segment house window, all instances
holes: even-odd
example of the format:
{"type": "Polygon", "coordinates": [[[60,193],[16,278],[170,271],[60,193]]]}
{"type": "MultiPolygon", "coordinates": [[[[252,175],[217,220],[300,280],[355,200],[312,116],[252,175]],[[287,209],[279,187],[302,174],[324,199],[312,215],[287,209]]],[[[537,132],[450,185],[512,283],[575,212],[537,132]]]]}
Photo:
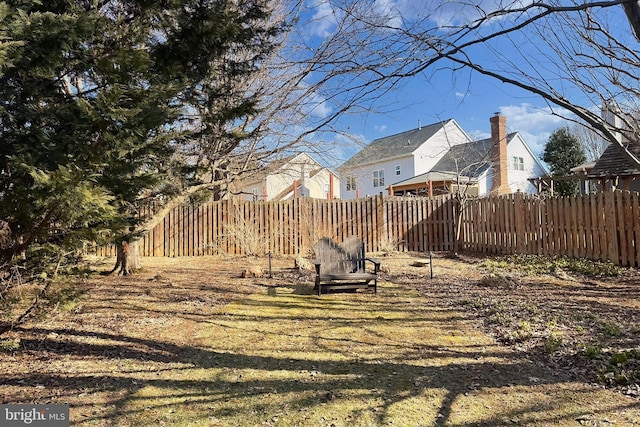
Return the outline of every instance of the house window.
{"type": "Polygon", "coordinates": [[[512,160],[513,160],[512,165],[512,169],[515,170],[524,171],[524,161],[522,157],[513,157],[512,160]]]}
{"type": "Polygon", "coordinates": [[[376,170],[378,171],[373,171],[373,187],[380,187],[384,186],[384,170],[376,170]]]}
{"type": "Polygon", "coordinates": [[[356,178],[353,176],[348,176],[346,179],[346,191],[355,191],[356,189],[356,178]]]}
{"type": "Polygon", "coordinates": [[[395,175],[397,176],[401,175],[401,167],[400,165],[396,165],[395,168],[395,175]]]}

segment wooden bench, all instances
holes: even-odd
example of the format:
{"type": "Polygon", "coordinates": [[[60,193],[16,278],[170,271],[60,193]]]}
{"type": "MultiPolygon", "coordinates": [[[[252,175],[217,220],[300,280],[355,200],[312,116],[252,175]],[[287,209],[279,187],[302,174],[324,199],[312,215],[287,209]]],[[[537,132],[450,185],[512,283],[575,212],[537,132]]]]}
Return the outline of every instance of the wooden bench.
{"type": "Polygon", "coordinates": [[[345,240],[342,245],[336,243],[326,237],[319,240],[314,247],[316,259],[312,261],[316,270],[315,287],[319,296],[323,291],[336,290],[355,290],[360,288],[371,289],[377,294],[377,275],[380,269],[380,262],[374,259],[366,257],[365,245],[358,237],[352,236],[345,240]],[[366,262],[372,263],[372,270],[366,271],[366,262]]]}

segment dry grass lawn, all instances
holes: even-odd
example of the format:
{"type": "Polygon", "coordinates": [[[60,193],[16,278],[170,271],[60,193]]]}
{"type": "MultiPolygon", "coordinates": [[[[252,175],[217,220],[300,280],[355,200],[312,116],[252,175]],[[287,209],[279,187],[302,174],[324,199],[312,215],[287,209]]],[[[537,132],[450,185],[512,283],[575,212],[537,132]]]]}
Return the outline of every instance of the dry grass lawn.
{"type": "MultiPolygon", "coordinates": [[[[478,263],[438,258],[435,262],[436,279],[429,279],[425,268],[410,267],[412,260],[406,254],[382,260],[387,267],[377,295],[367,293],[309,294],[313,279],[309,272],[294,271],[292,259],[274,259],[274,277],[239,278],[242,269],[268,266],[265,260],[246,258],[143,259],[145,270],[133,277],[90,276],[81,283],[82,292],[1,337],[16,343],[15,349],[0,352],[0,393],[2,403],[70,403],[73,426],[513,426],[640,425],[640,400],[594,383],[548,362],[534,350],[505,344],[480,314],[483,306],[470,288],[483,274],[478,263]]],[[[94,269],[107,272],[113,260],[95,261],[94,269]]],[[[518,294],[518,287],[492,289],[497,295],[518,294]]],[[[625,307],[638,313],[637,300],[629,298],[625,307]]],[[[545,284],[554,288],[563,285],[548,279],[545,284]]]]}

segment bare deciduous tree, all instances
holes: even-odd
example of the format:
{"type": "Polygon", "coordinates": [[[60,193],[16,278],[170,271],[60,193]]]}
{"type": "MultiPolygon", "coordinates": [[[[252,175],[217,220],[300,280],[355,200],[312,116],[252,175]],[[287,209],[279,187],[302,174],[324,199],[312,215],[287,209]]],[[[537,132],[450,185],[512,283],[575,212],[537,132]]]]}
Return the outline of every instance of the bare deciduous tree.
{"type": "Polygon", "coordinates": [[[600,157],[609,144],[603,137],[592,129],[581,124],[577,124],[571,125],[571,132],[580,142],[583,148],[588,161],[595,161],[600,157]]]}
{"type": "Polygon", "coordinates": [[[638,46],[622,6],[629,3],[622,0],[602,1],[552,1],[532,2],[510,1],[490,2],[476,1],[428,2],[417,7],[408,2],[391,4],[368,0],[339,0],[330,2],[333,25],[321,42],[316,44],[304,62],[319,76],[315,93],[334,93],[329,99],[341,103],[336,112],[355,111],[377,100],[409,78],[427,78],[436,71],[449,70],[453,73],[465,71],[489,77],[519,88],[541,97],[558,116],[567,111],[573,115],[567,119],[584,122],[606,140],[617,145],[629,160],[640,165],[637,152],[629,148],[628,141],[639,141],[640,133],[633,115],[621,114],[622,127],[617,128],[603,120],[599,112],[604,103],[615,103],[624,111],[637,111],[640,91],[636,81],[640,71],[638,46]],[[617,131],[624,135],[623,139],[616,138],[617,131]]]}

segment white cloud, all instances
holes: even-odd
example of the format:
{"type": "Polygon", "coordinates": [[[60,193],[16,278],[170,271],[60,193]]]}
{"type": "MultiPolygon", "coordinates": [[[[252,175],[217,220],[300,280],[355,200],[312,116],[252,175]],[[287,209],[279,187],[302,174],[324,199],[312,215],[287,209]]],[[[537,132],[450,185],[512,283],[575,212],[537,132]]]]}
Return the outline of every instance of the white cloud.
{"type": "MultiPolygon", "coordinates": [[[[540,156],[551,134],[557,129],[564,126],[570,126],[571,123],[563,117],[573,117],[569,111],[558,108],[551,109],[550,107],[537,107],[527,103],[523,103],[518,105],[508,105],[499,107],[499,113],[506,117],[507,132],[519,132],[536,156],[540,156]]],[[[474,140],[489,138],[491,136],[487,128],[482,129],[466,130],[470,137],[474,140]]]]}
{"type": "MultiPolygon", "coordinates": [[[[439,27],[456,26],[464,25],[476,20],[483,18],[495,11],[519,8],[532,3],[532,0],[480,0],[466,1],[454,0],[450,1],[432,0],[428,1],[404,0],[397,0],[396,4],[405,19],[412,20],[427,18],[433,22],[439,27]]],[[[493,18],[494,21],[504,19],[509,15],[504,15],[499,17],[493,18]]],[[[512,18],[522,18],[523,13],[518,13],[512,18]]]]}
{"type": "Polygon", "coordinates": [[[329,0],[319,0],[312,5],[312,7],[315,11],[308,24],[311,35],[315,36],[326,37],[331,34],[337,23],[337,16],[329,0]]]}
{"type": "Polygon", "coordinates": [[[323,119],[327,117],[331,114],[333,110],[325,98],[318,94],[314,93],[309,97],[311,98],[305,108],[310,115],[323,119]]]}
{"type": "Polygon", "coordinates": [[[294,97],[299,105],[299,111],[306,115],[309,115],[318,118],[323,119],[327,117],[332,113],[333,109],[330,104],[324,96],[314,90],[310,90],[308,84],[304,82],[301,82],[294,97]]]}
{"type": "Polygon", "coordinates": [[[332,135],[333,139],[324,141],[323,143],[319,143],[316,147],[322,149],[318,154],[318,161],[329,168],[336,170],[347,160],[357,153],[365,144],[365,137],[361,134],[337,133],[332,135]]]}
{"type": "Polygon", "coordinates": [[[400,27],[402,24],[402,17],[401,12],[398,8],[396,3],[392,0],[375,0],[373,4],[372,10],[372,14],[378,17],[383,19],[388,26],[393,27],[400,27]]]}
{"type": "MultiPolygon", "coordinates": [[[[344,18],[344,12],[332,5],[330,0],[313,0],[310,4],[310,13],[311,17],[304,23],[310,35],[323,38],[329,37],[335,29],[340,21],[344,18]]],[[[403,22],[403,15],[395,0],[374,0],[373,3],[366,3],[366,17],[368,21],[376,22],[393,27],[401,27],[403,22]]]]}
{"type": "Polygon", "coordinates": [[[472,140],[472,141],[476,141],[488,138],[492,135],[491,134],[485,131],[477,130],[473,130],[469,132],[467,132],[467,133],[472,140]]]}
{"type": "Polygon", "coordinates": [[[374,128],[375,131],[379,133],[382,133],[386,131],[388,127],[387,125],[375,125],[374,128]]]}
{"type": "Polygon", "coordinates": [[[569,122],[561,116],[568,117],[572,116],[567,110],[561,109],[553,109],[553,113],[550,107],[535,107],[527,103],[523,103],[519,105],[513,105],[503,106],[499,108],[501,114],[505,116],[507,120],[507,128],[508,132],[518,131],[535,154],[538,155],[542,152],[547,141],[552,132],[561,127],[569,125],[569,122]]]}

